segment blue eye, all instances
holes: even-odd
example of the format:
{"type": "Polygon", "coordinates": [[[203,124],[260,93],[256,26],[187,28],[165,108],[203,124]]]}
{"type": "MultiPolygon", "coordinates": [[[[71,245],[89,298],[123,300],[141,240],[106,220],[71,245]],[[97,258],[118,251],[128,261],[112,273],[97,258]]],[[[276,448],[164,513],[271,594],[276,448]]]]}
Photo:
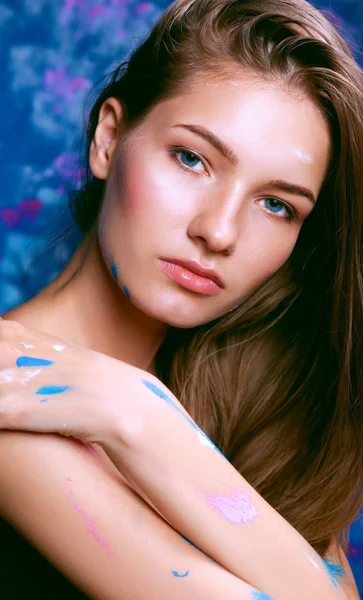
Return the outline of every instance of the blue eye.
{"type": "Polygon", "coordinates": [[[291,220],[293,219],[293,210],[288,208],[284,203],[277,199],[273,198],[265,198],[261,200],[264,202],[264,207],[270,212],[282,218],[287,218],[291,220]]]}
{"type": "Polygon", "coordinates": [[[200,163],[202,170],[204,170],[204,166],[201,160],[197,155],[190,151],[184,150],[174,150],[174,154],[177,158],[177,159],[182,165],[188,169],[194,170],[196,171],[200,171],[200,168],[196,169],[195,167],[200,163]]]}

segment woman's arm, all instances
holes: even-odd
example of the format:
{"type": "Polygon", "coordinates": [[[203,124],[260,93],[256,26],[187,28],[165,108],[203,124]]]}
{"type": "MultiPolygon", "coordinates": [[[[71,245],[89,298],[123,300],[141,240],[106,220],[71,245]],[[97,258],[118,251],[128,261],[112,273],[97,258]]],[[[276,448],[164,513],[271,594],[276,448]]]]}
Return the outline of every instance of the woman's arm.
{"type": "Polygon", "coordinates": [[[294,528],[273,509],[241,476],[199,429],[173,395],[155,377],[140,375],[140,391],[134,391],[134,401],[129,410],[113,423],[103,446],[115,465],[143,496],[169,523],[220,564],[245,581],[260,588],[279,600],[328,600],[338,598],[358,598],[356,587],[340,562],[324,561],[294,528]],[[142,386],[148,390],[149,396],[142,390],[142,386]]]}
{"type": "MultiPolygon", "coordinates": [[[[76,442],[49,435],[42,436],[17,432],[0,432],[0,511],[51,563],[90,597],[101,600],[157,600],[171,598],[175,600],[248,600],[259,598],[258,592],[229,573],[195,549],[157,515],[140,497],[136,495],[102,454],[93,452],[76,442]]],[[[29,590],[30,595],[36,597],[36,590],[29,590]]]]}
{"type": "MultiPolygon", "coordinates": [[[[52,364],[42,369],[11,369],[6,371],[2,394],[4,411],[0,417],[0,427],[66,433],[85,440],[100,442],[119,470],[169,523],[215,560],[240,578],[280,600],[331,599],[348,597],[341,585],[342,571],[323,562],[305,540],[275,511],[263,500],[220,454],[190,418],[172,394],[155,378],[144,372],[104,356],[69,345],[54,363],[53,338],[15,326],[14,332],[10,324],[3,330],[11,336],[11,348],[16,347],[13,339],[17,335],[31,346],[32,357],[52,358],[52,364]],[[43,384],[65,386],[66,393],[42,400],[37,394],[43,384]],[[13,404],[14,392],[18,401],[13,404]]],[[[6,359],[4,364],[9,367],[12,360],[6,359]]],[[[18,350],[25,343],[18,340],[18,350]]]]}

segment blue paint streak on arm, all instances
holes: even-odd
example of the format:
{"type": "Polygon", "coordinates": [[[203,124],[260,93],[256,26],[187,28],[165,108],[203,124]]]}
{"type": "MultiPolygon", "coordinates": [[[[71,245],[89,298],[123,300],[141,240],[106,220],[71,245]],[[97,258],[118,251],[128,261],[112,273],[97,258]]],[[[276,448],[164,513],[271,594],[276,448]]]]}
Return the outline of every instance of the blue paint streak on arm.
{"type": "Polygon", "coordinates": [[[252,592],[252,599],[255,600],[274,600],[273,598],[266,594],[257,590],[252,592]]]}
{"type": "Polygon", "coordinates": [[[197,431],[199,435],[202,435],[215,450],[226,460],[227,460],[223,454],[219,449],[193,421],[189,416],[182,411],[179,407],[163,390],[153,383],[147,380],[141,379],[142,383],[151,391],[156,395],[164,400],[168,405],[172,409],[177,412],[197,431]]]}
{"type": "Polygon", "coordinates": [[[340,583],[339,579],[343,578],[346,574],[346,572],[344,568],[340,565],[332,562],[333,561],[326,561],[322,559],[323,564],[328,573],[329,577],[330,577],[331,581],[335,588],[339,588],[340,587],[340,583]]]}
{"type": "Polygon", "coordinates": [[[39,388],[36,392],[36,394],[43,395],[50,395],[59,394],[69,390],[71,388],[68,386],[57,386],[53,385],[55,386],[46,386],[39,388]]]}
{"type": "Polygon", "coordinates": [[[180,536],[186,543],[194,548],[200,552],[201,552],[201,550],[195,546],[192,542],[185,537],[180,534],[180,536]]]}
{"type": "Polygon", "coordinates": [[[111,272],[116,282],[118,283],[118,269],[115,263],[113,258],[112,257],[111,268],[111,272]]]}
{"type": "Polygon", "coordinates": [[[180,537],[189,545],[195,549],[199,552],[200,552],[207,558],[213,562],[215,562],[213,559],[202,551],[189,540],[185,537],[180,534],[180,537]]]}
{"type": "Polygon", "coordinates": [[[127,298],[130,299],[130,293],[127,287],[125,286],[124,285],[123,290],[127,298]]]}
{"type": "Polygon", "coordinates": [[[43,398],[44,399],[40,401],[42,402],[48,402],[48,398],[43,398]]]}
{"type": "Polygon", "coordinates": [[[20,356],[19,358],[18,356],[16,363],[17,367],[31,367],[48,366],[54,364],[53,361],[48,360],[44,359],[26,356],[20,356]]]}
{"type": "Polygon", "coordinates": [[[184,574],[181,574],[176,571],[172,571],[172,573],[175,577],[180,578],[184,578],[188,576],[190,571],[191,570],[187,570],[184,574]]]}

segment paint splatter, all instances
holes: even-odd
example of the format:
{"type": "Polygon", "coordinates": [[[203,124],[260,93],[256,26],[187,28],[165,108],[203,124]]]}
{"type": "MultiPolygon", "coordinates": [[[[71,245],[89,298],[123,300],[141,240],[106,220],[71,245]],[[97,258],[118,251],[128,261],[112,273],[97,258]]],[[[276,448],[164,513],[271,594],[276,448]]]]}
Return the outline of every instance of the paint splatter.
{"type": "Polygon", "coordinates": [[[25,348],[29,349],[30,347],[30,349],[34,348],[34,346],[30,344],[26,344],[25,342],[20,342],[22,346],[23,345],[25,348]]]}
{"type": "Polygon", "coordinates": [[[200,552],[201,552],[192,542],[185,537],[180,534],[180,536],[186,543],[200,552]]]}
{"type": "Polygon", "coordinates": [[[113,258],[112,257],[111,267],[111,271],[112,275],[116,282],[117,284],[118,282],[118,268],[115,263],[113,258]]]}
{"type": "Polygon", "coordinates": [[[178,408],[172,400],[163,390],[153,383],[147,380],[142,380],[142,383],[150,390],[156,395],[165,400],[170,407],[176,410],[178,410],[178,408]]]}
{"type": "Polygon", "coordinates": [[[54,345],[53,344],[53,349],[59,352],[64,350],[65,348],[65,346],[61,345],[56,345],[58,344],[54,345]]]}
{"type": "Polygon", "coordinates": [[[130,299],[130,294],[129,289],[125,286],[121,289],[123,289],[123,291],[128,299],[130,299]]]}
{"type": "Polygon", "coordinates": [[[85,521],[87,526],[87,530],[91,533],[95,540],[101,545],[109,549],[110,545],[99,535],[98,530],[98,526],[94,523],[92,521],[85,512],[79,504],[77,504],[79,503],[75,504],[76,509],[80,512],[85,521]]]}
{"type": "MultiPolygon", "coordinates": [[[[316,570],[320,571],[320,568],[317,562],[311,557],[309,553],[305,552],[305,554],[308,558],[311,563],[315,568],[316,570]]],[[[320,560],[321,560],[319,556],[317,555],[320,560]]]]}
{"type": "Polygon", "coordinates": [[[70,389],[70,387],[68,386],[58,386],[52,385],[54,386],[44,386],[40,388],[36,391],[36,394],[43,395],[48,395],[59,394],[64,392],[70,389]]]}
{"type": "Polygon", "coordinates": [[[346,572],[344,568],[340,565],[332,562],[333,561],[326,561],[322,559],[321,559],[326,570],[329,576],[331,581],[335,588],[339,588],[341,584],[340,583],[339,579],[343,578],[346,574],[346,572]]]}
{"type": "Polygon", "coordinates": [[[273,600],[273,598],[266,594],[262,592],[256,590],[252,592],[252,599],[255,600],[273,600]]]}
{"type": "Polygon", "coordinates": [[[190,571],[191,570],[187,570],[184,574],[181,574],[176,571],[172,571],[173,576],[177,577],[178,578],[184,578],[188,576],[190,571]]]}
{"type": "Polygon", "coordinates": [[[226,461],[227,459],[220,450],[196,424],[187,414],[182,411],[179,407],[163,390],[153,383],[147,380],[142,379],[142,382],[146,387],[156,395],[165,401],[170,408],[177,412],[195,429],[202,444],[210,447],[217,451],[226,461]]]}
{"type": "Polygon", "coordinates": [[[17,367],[31,367],[48,366],[54,364],[53,361],[32,357],[26,356],[22,356],[17,358],[16,363],[17,367]]]}
{"type": "Polygon", "coordinates": [[[223,517],[234,524],[242,524],[246,526],[252,522],[259,513],[257,509],[253,507],[250,501],[250,494],[237,491],[236,494],[230,497],[219,495],[215,495],[208,498],[208,503],[218,509],[223,517]]]}
{"type": "Polygon", "coordinates": [[[183,536],[181,534],[180,536],[183,540],[184,541],[190,546],[197,550],[197,551],[201,553],[207,558],[213,562],[215,562],[213,559],[202,551],[189,540],[183,536]]]}
{"type": "Polygon", "coordinates": [[[43,399],[39,401],[42,403],[48,402],[48,401],[47,397],[46,399],[43,399]]]}
{"type": "MultiPolygon", "coordinates": [[[[73,498],[77,495],[72,490],[68,492],[68,500],[73,504],[84,520],[86,524],[88,533],[89,532],[97,543],[104,547],[111,555],[117,558],[115,554],[111,551],[111,547],[109,543],[100,535],[99,528],[89,517],[80,504],[73,498]]],[[[72,479],[69,477],[65,478],[72,483],[72,479]]]]}
{"type": "Polygon", "coordinates": [[[4,371],[0,371],[0,383],[8,383],[16,381],[22,385],[26,385],[29,380],[35,377],[41,373],[41,369],[27,369],[19,371],[15,369],[5,369],[4,371]]]}

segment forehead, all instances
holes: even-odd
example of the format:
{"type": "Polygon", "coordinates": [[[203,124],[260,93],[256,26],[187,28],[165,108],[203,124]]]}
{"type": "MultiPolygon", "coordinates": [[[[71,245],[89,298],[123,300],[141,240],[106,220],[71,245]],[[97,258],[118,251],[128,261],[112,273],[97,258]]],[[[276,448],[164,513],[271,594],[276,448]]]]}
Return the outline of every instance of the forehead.
{"type": "Polygon", "coordinates": [[[149,113],[150,121],[161,134],[171,128],[178,122],[202,125],[228,143],[245,163],[270,161],[273,154],[275,160],[282,159],[285,165],[287,160],[295,164],[300,163],[311,169],[315,167],[325,175],[330,153],[330,136],[328,124],[315,103],[305,95],[296,91],[288,91],[279,84],[262,80],[252,76],[218,79],[205,75],[193,81],[184,93],[161,102],[149,113]]]}

